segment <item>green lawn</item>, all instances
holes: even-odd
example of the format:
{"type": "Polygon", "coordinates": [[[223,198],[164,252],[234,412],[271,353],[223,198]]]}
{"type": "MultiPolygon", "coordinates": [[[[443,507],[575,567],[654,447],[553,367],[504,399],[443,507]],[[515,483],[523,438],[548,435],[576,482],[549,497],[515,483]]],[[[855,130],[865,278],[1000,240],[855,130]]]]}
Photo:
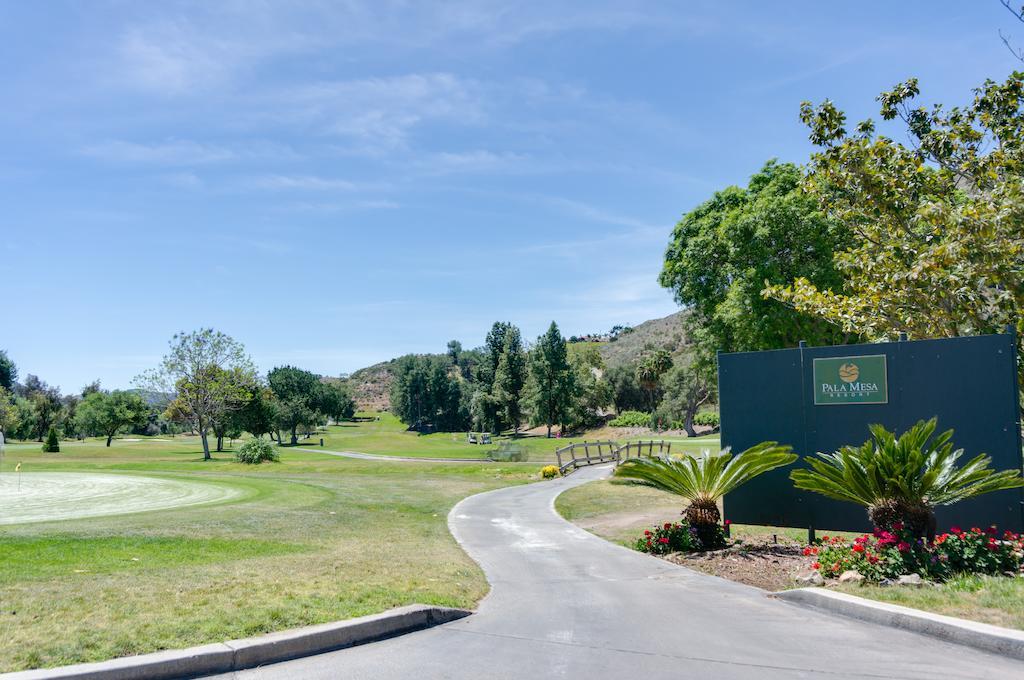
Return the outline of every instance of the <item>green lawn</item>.
{"type": "MultiPolygon", "coordinates": [[[[686,504],[682,498],[669,493],[645,487],[615,484],[608,480],[599,480],[571,489],[560,495],[555,502],[556,510],[565,518],[608,540],[625,545],[632,545],[634,539],[652,525],[677,520],[686,504]]],[[[807,537],[807,529],[732,524],[731,535],[735,538],[740,538],[775,534],[781,539],[805,544],[807,537]]],[[[856,536],[851,533],[825,531],[823,534],[856,536]]]]}
{"type": "Polygon", "coordinates": [[[1024,578],[977,576],[972,575],[954,578],[938,587],[915,588],[866,586],[840,587],[843,591],[858,596],[1000,626],[1024,630],[1024,578]]]}
{"type": "Polygon", "coordinates": [[[537,466],[486,464],[394,464],[338,458],[303,449],[281,449],[282,462],[253,467],[236,464],[228,451],[204,463],[197,438],[176,437],[169,443],[152,438],[137,442],[116,441],[109,450],[99,441],[64,443],[60,454],[43,454],[36,443],[9,446],[0,474],[11,474],[19,461],[24,475],[33,471],[126,472],[207,480],[244,487],[248,493],[238,502],[69,521],[0,526],[0,671],[51,666],[192,645],[357,616],[415,602],[471,608],[488,590],[482,572],[462,551],[448,532],[445,515],[458,500],[473,493],[528,481],[537,466]]]}
{"type": "MultiPolygon", "coordinates": [[[[858,596],[1011,628],[1024,629],[1024,578],[962,576],[936,587],[919,588],[864,586],[839,586],[840,590],[858,596]]],[[[654,524],[677,520],[685,502],[677,496],[649,488],[618,485],[603,480],[588,483],[565,492],[556,499],[555,508],[565,518],[610,541],[630,547],[643,530],[654,524]]],[[[780,539],[802,543],[806,541],[806,529],[767,527],[734,524],[731,528],[733,537],[750,538],[776,534],[780,539]]],[[[846,532],[825,531],[818,534],[841,535],[851,538],[858,534],[846,532]]]]}
{"type": "MultiPolygon", "coordinates": [[[[513,440],[510,436],[494,437],[491,445],[476,445],[468,443],[466,432],[422,434],[411,432],[391,413],[381,413],[379,421],[352,423],[331,426],[307,439],[300,439],[299,446],[319,448],[319,438],[324,438],[324,449],[412,457],[485,458],[488,451],[497,447],[500,443],[513,440]]],[[[599,432],[584,437],[550,438],[527,434],[514,439],[516,444],[528,450],[531,461],[546,462],[555,461],[554,451],[571,443],[604,439],[599,432]]],[[[673,438],[673,450],[695,452],[702,448],[718,448],[718,435],[693,439],[673,438]]],[[[656,435],[647,435],[641,439],[663,439],[656,435]]]]}

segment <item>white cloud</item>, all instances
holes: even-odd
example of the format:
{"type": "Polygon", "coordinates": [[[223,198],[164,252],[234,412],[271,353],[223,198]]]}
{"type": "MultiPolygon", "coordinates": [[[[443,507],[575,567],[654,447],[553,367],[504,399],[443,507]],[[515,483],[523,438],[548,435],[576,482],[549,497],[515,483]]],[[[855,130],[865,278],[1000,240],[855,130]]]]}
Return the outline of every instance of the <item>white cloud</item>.
{"type": "Polygon", "coordinates": [[[668,227],[654,224],[629,216],[620,214],[597,207],[590,204],[558,197],[544,197],[543,201],[555,206],[568,213],[587,220],[632,228],[648,234],[658,234],[663,235],[667,233],[668,227]]]}
{"type": "Polygon", "coordinates": [[[401,207],[398,202],[390,200],[367,199],[348,202],[298,202],[282,207],[287,210],[310,213],[336,213],[357,210],[384,210],[397,209],[401,207]]]}
{"type": "Polygon", "coordinates": [[[243,183],[249,187],[258,189],[279,190],[318,191],[339,191],[350,192],[359,190],[365,186],[344,179],[324,177],[313,175],[265,175],[251,178],[243,183]]]}
{"type": "Polygon", "coordinates": [[[271,97],[281,109],[272,115],[279,120],[283,118],[314,123],[327,133],[347,137],[373,148],[393,149],[404,146],[411,129],[427,121],[448,120],[465,124],[482,120],[482,106],[476,83],[463,80],[450,73],[414,73],[399,76],[338,81],[324,81],[292,88],[271,97]]]}
{"type": "Polygon", "coordinates": [[[183,22],[166,21],[146,26],[129,27],[122,35],[118,45],[118,55],[121,59],[122,75],[132,84],[142,89],[164,94],[179,94],[190,91],[197,87],[218,82],[227,76],[238,57],[239,46],[223,39],[209,36],[204,38],[196,27],[183,22]]]}
{"type": "Polygon", "coordinates": [[[200,177],[190,172],[166,173],[162,179],[168,185],[184,189],[194,189],[202,187],[204,183],[200,177]]]}
{"type": "Polygon", "coordinates": [[[83,154],[109,162],[126,163],[140,163],[174,165],[190,165],[212,163],[234,159],[237,155],[229,149],[220,146],[204,144],[192,141],[171,139],[166,141],[148,144],[117,140],[110,140],[87,146],[81,150],[83,154]]]}

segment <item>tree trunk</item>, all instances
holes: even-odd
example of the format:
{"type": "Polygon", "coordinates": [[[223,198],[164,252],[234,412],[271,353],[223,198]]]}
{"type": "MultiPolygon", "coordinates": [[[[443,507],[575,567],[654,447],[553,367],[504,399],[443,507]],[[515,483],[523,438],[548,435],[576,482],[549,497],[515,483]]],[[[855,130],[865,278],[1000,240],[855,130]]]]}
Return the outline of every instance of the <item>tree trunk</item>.
{"type": "Polygon", "coordinates": [[[291,445],[293,446],[297,445],[298,438],[297,437],[297,426],[293,426],[291,432],[291,445]]]}
{"type": "Polygon", "coordinates": [[[552,423],[547,423],[547,438],[551,438],[552,423]]]}
{"type": "Polygon", "coordinates": [[[106,442],[106,447],[110,447],[111,445],[113,434],[108,434],[106,442]]]}
{"type": "Polygon", "coordinates": [[[694,501],[684,510],[683,514],[690,526],[694,528],[704,550],[716,549],[721,547],[721,534],[720,524],[721,516],[715,501],[708,499],[700,499],[694,501]]]}
{"type": "Polygon", "coordinates": [[[216,451],[219,452],[223,452],[223,435],[218,434],[217,437],[216,451]]]}
{"type": "Polygon", "coordinates": [[[204,456],[204,460],[211,460],[207,431],[203,430],[200,434],[203,447],[204,456]]]}
{"type": "Polygon", "coordinates": [[[697,437],[693,424],[694,418],[694,412],[691,410],[687,410],[684,420],[684,428],[686,432],[688,437],[697,437]]]}

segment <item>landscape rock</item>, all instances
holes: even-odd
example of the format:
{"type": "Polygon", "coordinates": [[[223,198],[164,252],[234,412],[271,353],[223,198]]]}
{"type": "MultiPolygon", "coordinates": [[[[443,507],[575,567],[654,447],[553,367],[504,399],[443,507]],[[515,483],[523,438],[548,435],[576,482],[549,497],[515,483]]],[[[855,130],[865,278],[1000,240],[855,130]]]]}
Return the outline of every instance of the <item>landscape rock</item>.
{"type": "Polygon", "coordinates": [[[919,574],[914,573],[912,574],[902,575],[898,577],[897,584],[903,586],[921,587],[925,585],[925,582],[919,574]]]}
{"type": "Polygon", "coordinates": [[[796,583],[806,586],[820,586],[824,585],[824,579],[818,571],[814,570],[798,574],[795,578],[796,583]]]}
{"type": "Polygon", "coordinates": [[[838,581],[843,584],[850,583],[860,583],[864,581],[864,576],[855,570],[845,570],[839,577],[838,581]]]}

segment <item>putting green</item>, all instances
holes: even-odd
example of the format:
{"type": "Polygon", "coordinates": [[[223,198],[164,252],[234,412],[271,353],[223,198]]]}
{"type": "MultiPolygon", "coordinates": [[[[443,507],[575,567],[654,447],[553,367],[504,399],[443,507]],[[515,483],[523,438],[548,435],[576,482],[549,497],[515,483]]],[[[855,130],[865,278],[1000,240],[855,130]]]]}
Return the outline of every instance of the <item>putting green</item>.
{"type": "Polygon", "coordinates": [[[124,514],[225,501],[241,497],[245,491],[228,485],[135,475],[57,472],[20,473],[7,473],[0,474],[0,525],[73,519],[124,514]]]}

